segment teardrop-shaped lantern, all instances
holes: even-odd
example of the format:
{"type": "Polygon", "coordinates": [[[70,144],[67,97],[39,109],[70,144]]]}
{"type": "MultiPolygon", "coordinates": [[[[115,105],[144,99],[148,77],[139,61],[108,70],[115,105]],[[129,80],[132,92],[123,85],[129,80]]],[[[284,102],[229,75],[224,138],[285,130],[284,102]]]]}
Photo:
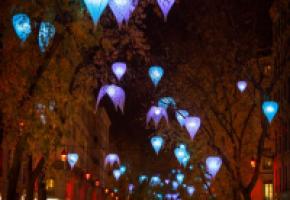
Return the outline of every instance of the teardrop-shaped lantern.
{"type": "Polygon", "coordinates": [[[195,188],[192,186],[187,186],[186,190],[188,195],[191,197],[195,191],[195,188]]]}
{"type": "Polygon", "coordinates": [[[129,20],[128,17],[129,19],[132,4],[132,0],[110,0],[109,2],[109,6],[111,9],[116,19],[119,26],[121,26],[122,22],[125,21],[129,20]]]}
{"type": "Polygon", "coordinates": [[[112,167],[115,163],[116,164],[120,165],[120,160],[118,155],[116,154],[108,154],[105,159],[105,166],[107,166],[108,164],[112,167]]]}
{"type": "Polygon", "coordinates": [[[247,86],[247,82],[245,81],[238,81],[237,84],[237,86],[240,92],[244,92],[247,86]]]}
{"type": "Polygon", "coordinates": [[[73,169],[78,160],[79,157],[77,153],[68,153],[67,158],[69,164],[71,168],[72,169],[73,169]]]}
{"type": "Polygon", "coordinates": [[[86,6],[88,11],[92,18],[95,25],[97,25],[98,22],[102,14],[107,6],[109,2],[109,0],[84,0],[84,2],[86,6]]]}
{"type": "Polygon", "coordinates": [[[185,126],[189,134],[191,139],[193,140],[195,135],[196,135],[196,134],[200,127],[201,122],[199,117],[187,117],[185,120],[185,126]]]}
{"type": "Polygon", "coordinates": [[[121,80],[123,76],[126,72],[126,68],[127,69],[126,63],[122,62],[115,62],[112,66],[112,70],[115,75],[119,81],[121,80]]]}
{"type": "Polygon", "coordinates": [[[145,181],[148,181],[148,176],[144,175],[140,175],[139,178],[139,184],[141,184],[145,181]]]}
{"type": "Polygon", "coordinates": [[[185,175],[184,177],[184,174],[180,173],[178,173],[177,175],[176,173],[176,178],[177,182],[181,185],[183,183],[185,175]]]}
{"type": "Polygon", "coordinates": [[[174,153],[178,161],[182,166],[183,162],[184,159],[187,155],[186,149],[179,146],[180,147],[175,148],[174,153]]]}
{"type": "Polygon", "coordinates": [[[278,111],[279,107],[278,103],[274,101],[265,101],[264,103],[263,101],[262,108],[263,112],[267,119],[269,123],[271,123],[273,119],[276,115],[278,111]]]}
{"type": "Polygon", "coordinates": [[[177,110],[175,114],[176,116],[176,118],[181,127],[183,127],[185,125],[185,121],[186,117],[190,116],[189,115],[189,112],[185,110],[177,110]]]}
{"type": "Polygon", "coordinates": [[[122,175],[126,173],[127,169],[125,165],[121,165],[119,171],[120,169],[120,171],[122,175]]]}
{"type": "Polygon", "coordinates": [[[114,178],[118,181],[121,175],[121,171],[119,169],[115,169],[114,171],[113,169],[113,174],[114,178]]]}
{"type": "Polygon", "coordinates": [[[176,108],[176,104],[175,100],[171,97],[164,97],[160,99],[159,99],[158,103],[158,107],[164,107],[162,108],[166,109],[170,106],[173,106],[171,107],[176,108]]]}
{"type": "Polygon", "coordinates": [[[49,44],[50,40],[54,37],[56,31],[54,25],[48,22],[41,22],[39,30],[38,38],[38,42],[39,46],[41,52],[44,53],[49,44]]]}
{"type": "Polygon", "coordinates": [[[208,172],[211,176],[213,178],[214,178],[220,169],[222,165],[222,159],[220,157],[216,156],[209,156],[206,160],[206,168],[208,172]]]}
{"type": "Polygon", "coordinates": [[[129,184],[128,186],[128,190],[130,194],[133,192],[134,186],[133,184],[129,184]]]}
{"type": "Polygon", "coordinates": [[[164,75],[164,71],[162,67],[158,66],[153,66],[149,68],[149,75],[155,87],[156,87],[163,76],[164,75]]]}
{"type": "Polygon", "coordinates": [[[150,180],[150,185],[152,186],[156,186],[160,184],[161,182],[161,180],[159,176],[152,176],[150,180]]]}
{"type": "Polygon", "coordinates": [[[164,143],[164,141],[162,137],[158,136],[155,136],[151,138],[151,144],[156,154],[158,154],[162,147],[164,143]]]}
{"type": "Polygon", "coordinates": [[[170,182],[170,180],[169,179],[165,179],[164,181],[166,185],[167,183],[167,186],[170,182]]]}
{"type": "Polygon", "coordinates": [[[164,108],[160,107],[152,106],[148,112],[146,118],[146,124],[148,124],[151,120],[152,119],[153,119],[155,127],[157,127],[161,119],[164,118],[168,124],[168,117],[167,112],[164,108]]]}
{"type": "Polygon", "coordinates": [[[172,188],[173,190],[177,190],[179,185],[177,181],[172,181],[172,188]]]}
{"type": "Polygon", "coordinates": [[[32,31],[31,28],[30,20],[29,16],[23,13],[18,13],[20,14],[17,14],[12,17],[12,21],[13,27],[17,35],[23,43],[24,42],[25,42],[27,38],[28,38],[32,31]]]}
{"type": "Polygon", "coordinates": [[[168,14],[170,10],[175,2],[175,0],[157,0],[157,2],[164,16],[164,19],[166,22],[168,14]]]}
{"type": "Polygon", "coordinates": [[[97,108],[102,98],[107,94],[113,103],[115,107],[116,111],[119,108],[123,113],[125,102],[125,94],[124,90],[120,87],[117,86],[113,84],[109,85],[106,85],[102,87],[101,88],[98,95],[97,100],[97,104],[96,106],[97,108]]]}

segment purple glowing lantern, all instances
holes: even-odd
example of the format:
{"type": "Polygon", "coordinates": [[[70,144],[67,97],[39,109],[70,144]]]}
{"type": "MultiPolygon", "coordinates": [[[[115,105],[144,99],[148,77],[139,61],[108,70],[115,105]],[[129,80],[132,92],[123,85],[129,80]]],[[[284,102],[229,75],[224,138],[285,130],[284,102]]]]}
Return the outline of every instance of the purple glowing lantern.
{"type": "Polygon", "coordinates": [[[106,85],[102,87],[101,88],[98,95],[97,100],[97,108],[102,98],[107,94],[110,98],[112,101],[114,105],[116,110],[119,108],[123,113],[125,101],[125,94],[124,90],[120,87],[117,86],[113,84],[109,85],[106,85]]]}
{"type": "Polygon", "coordinates": [[[128,186],[128,190],[130,194],[133,192],[134,186],[133,184],[129,184],[128,186]]]}
{"type": "Polygon", "coordinates": [[[185,122],[185,126],[189,134],[191,139],[193,140],[195,135],[196,135],[196,134],[200,127],[201,122],[199,117],[186,117],[185,122]]]}
{"type": "Polygon", "coordinates": [[[108,154],[105,159],[105,166],[107,166],[108,164],[112,167],[115,163],[116,164],[120,165],[120,160],[118,155],[116,154],[108,154]]]}
{"type": "Polygon", "coordinates": [[[245,90],[247,86],[247,82],[245,81],[238,81],[237,84],[237,86],[240,92],[243,93],[245,90]]]}
{"type": "Polygon", "coordinates": [[[132,4],[132,0],[110,0],[109,5],[116,19],[119,26],[121,26],[122,22],[125,21],[129,20],[130,13],[132,8],[131,9],[132,4]]]}
{"type": "Polygon", "coordinates": [[[146,120],[146,124],[148,124],[149,123],[151,119],[153,119],[155,126],[156,127],[157,127],[159,123],[163,116],[168,124],[168,117],[167,112],[164,108],[155,106],[152,106],[148,112],[147,115],[146,120]]]}
{"type": "Polygon", "coordinates": [[[126,63],[120,62],[115,62],[112,66],[112,70],[115,75],[119,81],[121,80],[123,76],[126,72],[127,66],[126,68],[126,63]]]}
{"type": "Polygon", "coordinates": [[[216,156],[209,156],[206,160],[206,166],[208,173],[212,176],[210,177],[214,178],[220,169],[222,165],[222,159],[220,157],[216,156]]]}
{"type": "Polygon", "coordinates": [[[168,14],[170,10],[175,2],[175,0],[157,0],[157,2],[164,16],[164,19],[166,22],[168,14]]]}

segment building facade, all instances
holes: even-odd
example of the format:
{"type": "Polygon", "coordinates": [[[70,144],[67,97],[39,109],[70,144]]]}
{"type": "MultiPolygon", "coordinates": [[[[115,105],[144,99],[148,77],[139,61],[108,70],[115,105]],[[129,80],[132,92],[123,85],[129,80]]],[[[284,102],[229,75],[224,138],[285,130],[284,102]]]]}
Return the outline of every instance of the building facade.
{"type": "Polygon", "coordinates": [[[289,113],[290,109],[290,36],[290,5],[289,0],[274,0],[273,4],[270,11],[271,16],[273,24],[273,55],[274,67],[276,75],[281,79],[275,92],[274,98],[278,101],[280,106],[277,125],[274,130],[275,134],[275,144],[274,175],[274,187],[275,199],[287,200],[290,199],[290,117],[289,113]]]}

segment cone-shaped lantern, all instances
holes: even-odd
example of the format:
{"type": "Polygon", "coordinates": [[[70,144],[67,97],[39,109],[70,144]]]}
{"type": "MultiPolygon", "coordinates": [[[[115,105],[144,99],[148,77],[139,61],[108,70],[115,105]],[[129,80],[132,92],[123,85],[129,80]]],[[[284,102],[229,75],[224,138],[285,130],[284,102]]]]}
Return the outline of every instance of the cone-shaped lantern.
{"type": "Polygon", "coordinates": [[[212,176],[210,177],[214,178],[220,169],[222,165],[222,159],[220,157],[216,156],[211,156],[206,159],[206,166],[208,173],[212,176]]]}
{"type": "Polygon", "coordinates": [[[166,22],[168,14],[170,10],[175,2],[175,0],[157,0],[157,2],[164,16],[164,19],[166,22]]]}
{"type": "Polygon", "coordinates": [[[269,123],[271,123],[273,119],[276,115],[278,111],[279,107],[278,103],[274,101],[265,101],[264,103],[263,101],[262,108],[263,112],[267,119],[269,123]]]}
{"type": "Polygon", "coordinates": [[[162,137],[160,136],[155,136],[151,138],[151,144],[156,154],[158,154],[162,147],[164,143],[164,141],[162,137]]]}
{"type": "Polygon", "coordinates": [[[123,76],[126,72],[126,68],[127,69],[126,63],[122,62],[115,62],[112,66],[112,70],[115,75],[119,81],[121,80],[123,76]]]}
{"type": "Polygon", "coordinates": [[[196,134],[200,127],[201,121],[199,117],[187,117],[185,120],[185,126],[189,134],[191,139],[193,140],[195,135],[196,135],[196,134]]]}
{"type": "Polygon", "coordinates": [[[84,2],[86,6],[88,11],[92,18],[95,25],[97,24],[102,14],[107,6],[109,2],[109,0],[84,0],[84,2]]]}
{"type": "Polygon", "coordinates": [[[159,66],[153,66],[149,68],[149,75],[155,87],[156,87],[163,76],[164,72],[163,68],[159,66]]]}
{"type": "Polygon", "coordinates": [[[245,81],[238,81],[237,84],[237,86],[239,90],[241,93],[244,92],[247,86],[247,82],[245,81]]]}
{"type": "Polygon", "coordinates": [[[71,168],[72,169],[73,169],[79,158],[78,154],[76,153],[68,153],[67,158],[69,164],[71,168]]]}

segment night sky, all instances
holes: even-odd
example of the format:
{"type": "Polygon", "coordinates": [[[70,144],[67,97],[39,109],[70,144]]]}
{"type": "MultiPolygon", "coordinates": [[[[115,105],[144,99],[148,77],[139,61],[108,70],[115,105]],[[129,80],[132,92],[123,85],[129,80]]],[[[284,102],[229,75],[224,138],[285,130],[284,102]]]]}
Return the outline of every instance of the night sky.
{"type": "MultiPolygon", "coordinates": [[[[112,151],[116,151],[121,155],[121,159],[130,165],[131,169],[137,173],[145,172],[146,173],[159,173],[157,166],[163,166],[162,170],[168,170],[164,167],[168,164],[167,160],[172,158],[172,154],[164,153],[160,155],[166,159],[154,160],[155,165],[151,167],[152,161],[156,157],[149,142],[149,135],[154,131],[146,129],[145,124],[145,118],[147,110],[155,99],[152,91],[139,90],[134,86],[134,82],[130,82],[125,79],[126,103],[124,115],[112,109],[113,106],[106,106],[112,121],[112,125],[110,131],[110,139],[112,151]],[[132,158],[132,154],[137,156],[132,158]]],[[[191,48],[186,46],[187,41],[196,40],[195,27],[196,29],[195,18],[196,14],[202,13],[206,15],[206,12],[202,12],[198,9],[202,6],[203,1],[197,0],[180,0],[179,4],[175,4],[169,15],[167,23],[164,23],[163,18],[156,15],[152,8],[148,8],[146,22],[147,27],[145,31],[151,46],[151,53],[153,57],[153,62],[161,61],[160,65],[167,65],[158,57],[166,56],[167,53],[171,51],[171,45],[166,45],[178,42],[183,42],[186,48],[191,48]]],[[[271,47],[272,37],[272,27],[271,20],[269,16],[269,9],[272,2],[269,0],[231,0],[232,4],[228,6],[229,12],[235,17],[237,22],[242,24],[247,20],[254,18],[256,19],[256,33],[259,40],[259,47],[264,48],[271,47]],[[254,14],[247,19],[239,19],[239,16],[249,10],[254,14]]],[[[143,77],[143,81],[150,82],[147,76],[147,70],[149,66],[144,66],[143,70],[145,74],[140,74],[139,78],[143,77]]],[[[173,73],[173,68],[164,66],[167,74],[173,73]]],[[[215,0],[211,1],[222,2],[227,1],[215,0]]],[[[185,51],[190,51],[190,49],[185,49],[185,51]]]]}

